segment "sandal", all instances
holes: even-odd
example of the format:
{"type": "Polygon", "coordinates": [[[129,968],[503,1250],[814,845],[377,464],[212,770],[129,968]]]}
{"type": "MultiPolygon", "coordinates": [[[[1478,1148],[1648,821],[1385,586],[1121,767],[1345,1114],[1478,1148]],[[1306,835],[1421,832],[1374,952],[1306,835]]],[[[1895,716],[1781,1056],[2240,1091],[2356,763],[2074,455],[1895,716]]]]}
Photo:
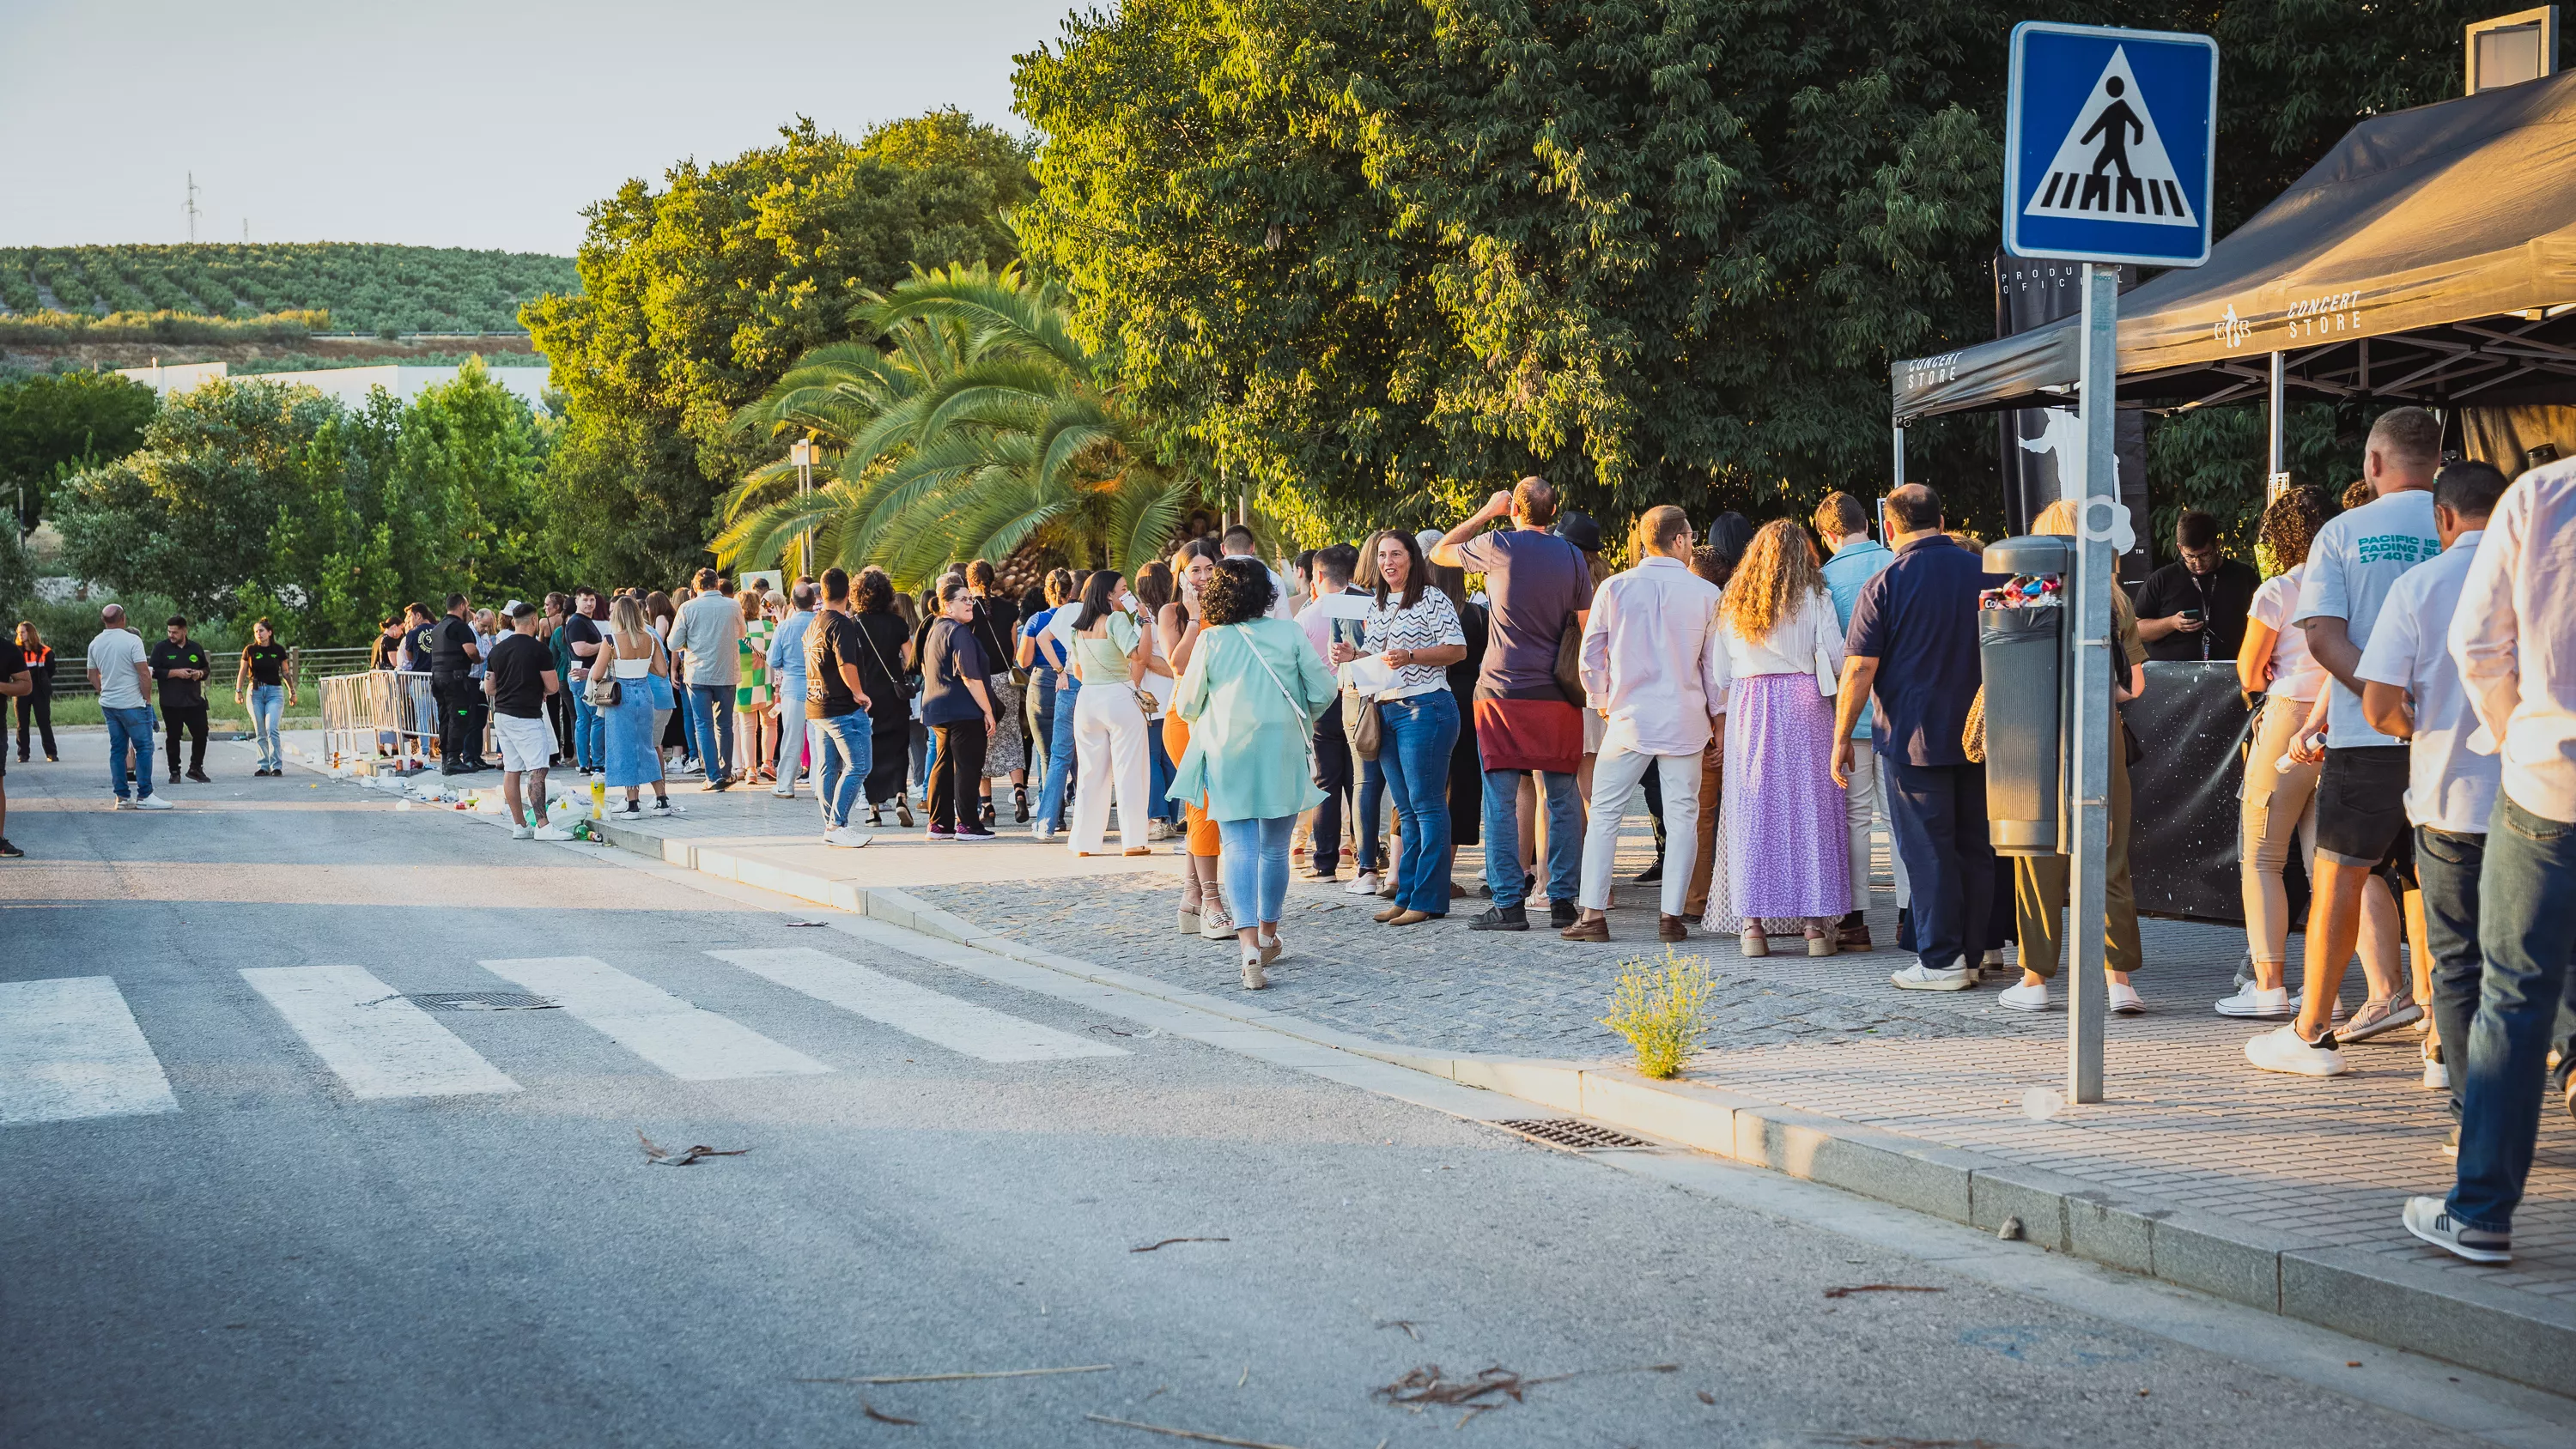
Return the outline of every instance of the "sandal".
{"type": "Polygon", "coordinates": [[[2409,1025],[2422,1018],[2423,1009],[2409,998],[2367,1000],[2334,1032],[2340,1040],[2346,1042],[2360,1041],[2409,1025]]]}
{"type": "Polygon", "coordinates": [[[1016,823],[1027,823],[1031,816],[1027,791],[1025,787],[1014,787],[1014,817],[1016,823]]]}
{"type": "Polygon", "coordinates": [[[1745,957],[1764,957],[1768,955],[1767,937],[1761,928],[1757,925],[1743,930],[1740,934],[1739,941],[1740,954],[1745,957]]]}

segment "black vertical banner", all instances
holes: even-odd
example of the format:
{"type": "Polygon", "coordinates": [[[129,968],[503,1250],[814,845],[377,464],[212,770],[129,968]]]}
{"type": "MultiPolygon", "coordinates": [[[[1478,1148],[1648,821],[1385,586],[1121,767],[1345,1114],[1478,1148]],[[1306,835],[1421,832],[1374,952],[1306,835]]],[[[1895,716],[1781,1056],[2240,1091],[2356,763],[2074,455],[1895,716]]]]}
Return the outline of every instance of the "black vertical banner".
{"type": "MultiPolygon", "coordinates": [[[[2065,407],[2010,410],[1999,413],[2002,494],[2007,525],[2015,535],[2026,532],[2032,518],[2062,495],[2061,478],[2071,478],[2083,443],[2075,398],[2070,394],[2065,407]]],[[[2022,259],[1998,249],[1995,259],[1997,337],[2007,336],[2081,312],[2081,262],[2022,259]]],[[[2151,566],[2151,519],[2147,494],[2143,414],[2135,409],[2122,409],[2114,422],[2119,494],[2129,509],[2140,547],[2121,558],[2121,576],[2134,584],[2151,566]]],[[[2124,291],[2137,284],[2136,267],[2120,268],[2120,287],[2124,291]]]]}

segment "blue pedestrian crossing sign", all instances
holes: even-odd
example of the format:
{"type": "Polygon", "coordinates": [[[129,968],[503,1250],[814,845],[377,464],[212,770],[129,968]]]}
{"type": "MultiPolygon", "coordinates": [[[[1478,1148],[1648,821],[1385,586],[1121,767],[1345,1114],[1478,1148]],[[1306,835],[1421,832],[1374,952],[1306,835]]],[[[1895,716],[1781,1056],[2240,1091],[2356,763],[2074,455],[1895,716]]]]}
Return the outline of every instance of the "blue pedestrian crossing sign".
{"type": "Polygon", "coordinates": [[[2197,266],[2209,256],[2218,50],[2213,39],[2199,35],[2027,22],[2013,30],[2006,144],[2005,249],[2021,257],[2170,266],[2197,266]]]}

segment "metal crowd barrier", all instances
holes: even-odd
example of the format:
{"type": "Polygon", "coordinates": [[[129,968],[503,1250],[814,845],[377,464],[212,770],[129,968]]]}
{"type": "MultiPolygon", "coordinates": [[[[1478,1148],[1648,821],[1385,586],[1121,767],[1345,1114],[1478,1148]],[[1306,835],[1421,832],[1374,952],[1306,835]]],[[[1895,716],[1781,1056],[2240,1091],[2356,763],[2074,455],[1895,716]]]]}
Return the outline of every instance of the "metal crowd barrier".
{"type": "Polygon", "coordinates": [[[325,757],[330,768],[389,768],[405,772],[428,765],[437,735],[437,711],[428,674],[380,670],[327,676],[320,680],[325,757]]]}

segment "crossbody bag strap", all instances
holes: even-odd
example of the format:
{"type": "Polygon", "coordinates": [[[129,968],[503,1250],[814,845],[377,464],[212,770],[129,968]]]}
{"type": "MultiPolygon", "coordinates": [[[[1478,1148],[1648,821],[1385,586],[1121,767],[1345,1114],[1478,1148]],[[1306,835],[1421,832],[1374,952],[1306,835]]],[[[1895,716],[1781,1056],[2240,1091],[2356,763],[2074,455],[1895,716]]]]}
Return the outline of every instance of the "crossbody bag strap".
{"type": "MultiPolygon", "coordinates": [[[[1303,720],[1307,719],[1307,710],[1262,653],[1250,635],[1246,633],[1244,638],[1256,661],[1273,680],[1291,705],[1293,716],[1303,720]]],[[[1318,767],[1313,736],[1313,729],[1309,720],[1299,731],[1309,763],[1311,779],[1318,767]]]]}

